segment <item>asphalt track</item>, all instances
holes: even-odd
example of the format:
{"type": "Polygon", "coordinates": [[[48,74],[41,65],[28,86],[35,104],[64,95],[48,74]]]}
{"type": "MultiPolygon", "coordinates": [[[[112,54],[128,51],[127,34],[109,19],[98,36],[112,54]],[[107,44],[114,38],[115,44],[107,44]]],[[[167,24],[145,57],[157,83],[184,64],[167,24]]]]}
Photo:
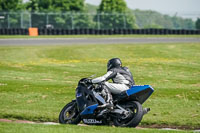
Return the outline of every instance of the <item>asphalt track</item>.
{"type": "Polygon", "coordinates": [[[155,38],[152,37],[148,38],[37,38],[19,39],[0,39],[0,45],[63,45],[82,44],[122,44],[146,44],[165,43],[200,43],[200,38],[176,38],[178,37],[173,38],[169,37],[170,38],[164,38],[158,37],[160,38],[153,37],[155,38]]]}

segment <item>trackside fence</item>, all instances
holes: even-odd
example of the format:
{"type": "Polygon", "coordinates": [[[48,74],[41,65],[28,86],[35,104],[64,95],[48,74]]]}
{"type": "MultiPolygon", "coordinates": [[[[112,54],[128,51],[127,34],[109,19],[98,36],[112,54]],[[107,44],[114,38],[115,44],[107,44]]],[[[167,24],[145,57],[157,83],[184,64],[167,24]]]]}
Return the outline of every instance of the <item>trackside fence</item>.
{"type": "MultiPolygon", "coordinates": [[[[126,34],[143,34],[164,35],[168,34],[187,35],[200,34],[200,30],[195,30],[192,20],[186,20],[181,23],[176,23],[166,24],[161,27],[157,27],[153,26],[154,22],[152,20],[150,15],[140,16],[138,18],[134,17],[133,12],[121,13],[114,12],[106,13],[102,13],[98,12],[94,13],[74,12],[34,12],[23,11],[19,12],[0,12],[0,35],[28,35],[28,28],[38,28],[38,35],[79,35],[83,34],[90,35],[103,35],[126,34]],[[140,17],[144,18],[150,26],[141,25],[140,17]]],[[[178,20],[175,22],[179,22],[178,20]]]]}

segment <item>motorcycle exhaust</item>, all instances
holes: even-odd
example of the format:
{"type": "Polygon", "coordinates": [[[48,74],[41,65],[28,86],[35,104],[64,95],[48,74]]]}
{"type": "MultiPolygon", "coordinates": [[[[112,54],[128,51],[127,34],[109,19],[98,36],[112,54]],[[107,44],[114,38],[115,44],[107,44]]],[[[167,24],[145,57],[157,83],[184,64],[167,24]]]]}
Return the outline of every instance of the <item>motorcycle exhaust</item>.
{"type": "Polygon", "coordinates": [[[143,111],[143,115],[148,113],[150,110],[150,108],[144,108],[143,111]]]}

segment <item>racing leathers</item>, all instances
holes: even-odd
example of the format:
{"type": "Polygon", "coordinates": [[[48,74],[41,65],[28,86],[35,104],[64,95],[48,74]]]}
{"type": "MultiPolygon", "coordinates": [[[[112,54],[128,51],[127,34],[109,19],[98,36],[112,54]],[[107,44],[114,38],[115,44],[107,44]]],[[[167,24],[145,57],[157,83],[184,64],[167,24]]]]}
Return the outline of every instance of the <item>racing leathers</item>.
{"type": "Polygon", "coordinates": [[[127,67],[123,67],[119,66],[120,67],[113,68],[109,70],[106,74],[100,77],[96,78],[92,80],[92,83],[98,83],[112,79],[113,83],[105,82],[105,84],[109,91],[114,94],[118,94],[122,92],[123,91],[128,90],[131,86],[135,84],[132,74],[127,67]]]}

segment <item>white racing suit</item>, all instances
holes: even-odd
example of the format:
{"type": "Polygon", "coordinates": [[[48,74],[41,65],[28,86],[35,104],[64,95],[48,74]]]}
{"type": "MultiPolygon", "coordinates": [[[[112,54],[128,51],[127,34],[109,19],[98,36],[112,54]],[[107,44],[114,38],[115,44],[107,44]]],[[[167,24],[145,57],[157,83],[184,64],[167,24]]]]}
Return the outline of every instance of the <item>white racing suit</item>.
{"type": "MultiPolygon", "coordinates": [[[[106,88],[108,88],[109,91],[113,94],[118,94],[122,92],[123,91],[128,90],[131,86],[135,84],[135,82],[134,82],[132,74],[127,67],[116,67],[118,68],[114,68],[110,70],[104,75],[100,77],[96,78],[92,80],[92,83],[98,83],[112,79],[113,83],[105,82],[106,88]]],[[[111,98],[106,99],[108,103],[111,99],[112,101],[112,96],[107,96],[111,98]]]]}

